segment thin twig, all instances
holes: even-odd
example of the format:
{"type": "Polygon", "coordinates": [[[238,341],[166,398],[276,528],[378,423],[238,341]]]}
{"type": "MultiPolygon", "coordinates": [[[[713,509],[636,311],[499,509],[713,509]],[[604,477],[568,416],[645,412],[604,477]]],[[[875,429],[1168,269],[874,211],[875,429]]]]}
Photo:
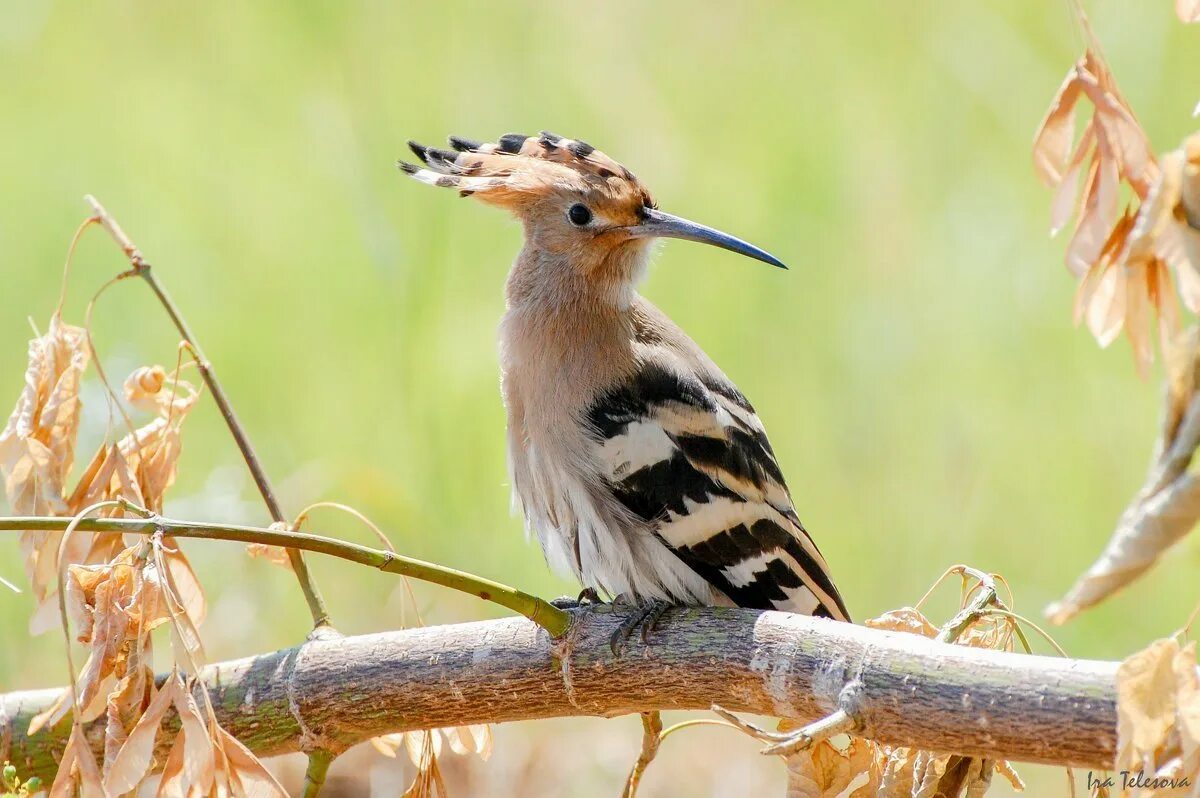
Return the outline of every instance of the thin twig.
{"type": "Polygon", "coordinates": [[[997,602],[998,596],[994,581],[989,575],[964,567],[963,573],[965,578],[968,572],[979,581],[978,591],[974,599],[948,622],[944,625],[935,639],[939,642],[952,643],[976,621],[983,615],[988,607],[997,602]]]}
{"type": "MultiPolygon", "coordinates": [[[[129,533],[151,535],[158,531],[174,537],[251,542],[315,552],[370,566],[386,572],[419,579],[470,594],[523,615],[557,637],[567,630],[571,622],[570,614],[537,597],[514,588],[457,570],[390,552],[319,535],[246,526],[195,522],[154,516],[150,518],[86,518],[79,520],[75,527],[78,531],[129,533]]],[[[0,517],[0,531],[64,530],[73,520],[67,517],[0,517]]]]}
{"type": "MultiPolygon", "coordinates": [[[[274,522],[286,524],[286,518],[252,445],[211,365],[190,328],[164,287],[154,274],[149,263],[116,221],[94,197],[89,195],[84,198],[92,208],[101,225],[106,229],[122,249],[132,266],[126,276],[139,276],[149,285],[184,340],[191,348],[196,357],[197,365],[232,435],[274,522]]],[[[294,548],[288,548],[289,561],[298,579],[313,619],[314,627],[328,626],[330,622],[327,608],[300,551],[294,548]]]]}
{"type": "Polygon", "coordinates": [[[801,728],[789,740],[768,746],[760,752],[765,755],[778,755],[786,757],[810,747],[818,742],[838,735],[851,733],[857,730],[860,721],[844,709],[840,709],[827,716],[801,728]]]}
{"type": "Polygon", "coordinates": [[[635,798],[638,787],[646,769],[656,756],[662,740],[663,725],[660,711],[640,712],[643,729],[642,749],[629,774],[621,798],[635,798]]]}

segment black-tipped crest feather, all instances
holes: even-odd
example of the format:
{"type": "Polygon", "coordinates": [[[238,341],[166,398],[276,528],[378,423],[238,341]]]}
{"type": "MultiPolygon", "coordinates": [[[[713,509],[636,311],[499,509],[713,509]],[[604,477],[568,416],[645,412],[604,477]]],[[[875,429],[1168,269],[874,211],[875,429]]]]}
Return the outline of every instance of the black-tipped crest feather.
{"type": "Polygon", "coordinates": [[[462,152],[472,152],[476,151],[483,146],[483,142],[452,135],[448,137],[448,141],[451,147],[456,150],[462,152]]]}
{"type": "Polygon", "coordinates": [[[524,143],[529,137],[518,133],[511,133],[500,137],[498,141],[498,147],[501,151],[512,154],[519,153],[524,143]]]}

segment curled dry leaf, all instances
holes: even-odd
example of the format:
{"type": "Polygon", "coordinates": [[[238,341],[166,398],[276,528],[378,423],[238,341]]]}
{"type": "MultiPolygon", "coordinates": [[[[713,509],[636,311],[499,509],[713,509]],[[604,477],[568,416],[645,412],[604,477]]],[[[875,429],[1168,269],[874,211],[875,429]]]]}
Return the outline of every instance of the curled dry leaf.
{"type": "Polygon", "coordinates": [[[852,737],[845,748],[834,746],[829,740],[823,740],[809,748],[787,757],[786,764],[788,773],[787,798],[872,798],[879,793],[880,775],[875,762],[876,753],[874,744],[864,739],[852,737]]]}
{"type": "Polygon", "coordinates": [[[1192,23],[1200,21],[1200,0],[1176,0],[1175,5],[1177,15],[1182,22],[1187,23],[1192,23]]]}
{"type": "MultiPolygon", "coordinates": [[[[53,482],[60,505],[53,507],[44,504],[23,509],[14,504],[14,512],[48,515],[74,515],[95,503],[121,499],[138,506],[161,512],[165,493],[174,481],[181,448],[180,426],[200,396],[198,391],[188,383],[156,366],[136,370],[126,382],[126,394],[130,401],[154,412],[156,417],[115,444],[102,445],[83,472],[74,490],[63,500],[61,474],[57,482],[42,480],[47,486],[53,482]]],[[[58,620],[56,592],[59,550],[63,532],[23,533],[26,561],[38,606],[30,623],[30,633],[37,634],[56,627],[58,620]]],[[[167,561],[175,591],[193,626],[202,623],[206,611],[202,588],[177,542],[168,540],[167,561]]],[[[65,555],[66,562],[87,564],[108,563],[127,546],[134,545],[138,536],[109,533],[76,533],[72,537],[65,555]]],[[[61,393],[78,390],[78,376],[60,379],[61,393]]],[[[18,469],[11,478],[6,470],[6,484],[11,488],[22,484],[21,475],[27,472],[18,469]]],[[[106,517],[125,517],[126,511],[120,507],[108,507],[100,513],[106,517]]],[[[31,373],[45,370],[42,366],[32,367],[36,341],[31,343],[31,373]]],[[[9,424],[19,432],[24,426],[9,424]]],[[[26,395],[31,383],[28,372],[26,395]]],[[[41,452],[34,446],[30,451],[41,452]]]]}
{"type": "MultiPolygon", "coordinates": [[[[108,738],[118,743],[124,740],[127,727],[141,712],[150,674],[150,631],[168,620],[163,582],[154,563],[146,558],[144,546],[125,549],[111,563],[91,566],[73,565],[68,568],[65,595],[68,614],[76,630],[78,640],[88,648],[88,657],[76,681],[79,705],[84,708],[84,720],[90,720],[104,711],[109,713],[108,738]]],[[[33,734],[44,726],[55,724],[70,711],[74,702],[65,694],[59,702],[32,720],[29,733],[33,734]]]]}
{"type": "Polygon", "coordinates": [[[1122,514],[1104,550],[1061,600],[1047,607],[1045,613],[1052,623],[1061,624],[1110,595],[1149,569],[1164,551],[1188,533],[1200,518],[1200,477],[1187,470],[1196,449],[1200,444],[1200,396],[1197,392],[1200,369],[1200,331],[1194,328],[1177,338],[1169,350],[1167,359],[1168,375],[1161,430],[1146,482],[1122,514]]]}
{"type": "Polygon", "coordinates": [[[49,792],[49,798],[73,798],[78,795],[82,798],[111,798],[112,794],[104,786],[100,772],[89,745],[80,725],[76,724],[73,728],[66,747],[59,762],[58,772],[49,792]]]}
{"type": "Polygon", "coordinates": [[[466,755],[475,754],[485,761],[490,757],[492,751],[493,743],[491,728],[489,724],[474,724],[465,726],[445,728],[441,730],[451,750],[458,755],[466,755]]]}
{"type": "Polygon", "coordinates": [[[1156,326],[1163,350],[1179,326],[1175,281],[1183,301],[1194,312],[1200,311],[1200,139],[1193,135],[1180,149],[1165,155],[1160,165],[1108,69],[1096,53],[1089,51],[1069,72],[1035,138],[1034,157],[1038,174],[1057,192],[1052,211],[1052,230],[1062,228],[1077,210],[1076,230],[1067,249],[1067,266],[1081,280],[1075,303],[1075,322],[1085,321],[1101,346],[1109,346],[1123,330],[1129,338],[1140,374],[1146,374],[1155,352],[1149,329],[1156,326]],[[1094,112],[1076,141],[1075,108],[1083,97],[1091,101],[1094,112]],[[1126,185],[1138,204],[1121,210],[1121,185],[1126,185]]]}
{"type": "MultiPolygon", "coordinates": [[[[253,558],[260,558],[279,566],[291,569],[291,563],[286,548],[254,542],[245,544],[246,553],[253,558]]],[[[285,522],[274,522],[268,528],[272,530],[286,532],[293,531],[293,527],[285,522]]]]}
{"type": "Polygon", "coordinates": [[[240,798],[270,798],[287,795],[281,785],[249,750],[211,719],[204,719],[185,677],[175,671],[158,691],[109,768],[104,783],[110,794],[119,795],[135,789],[148,776],[153,764],[155,744],[168,710],[173,707],[180,720],[180,728],[167,755],[157,793],[159,797],[213,795],[240,798]]]}
{"type": "Polygon", "coordinates": [[[1124,661],[1117,672],[1118,724],[1117,769],[1141,774],[1142,780],[1160,780],[1156,786],[1134,792],[1139,796],[1177,795],[1179,786],[1194,785],[1200,780],[1200,676],[1197,672],[1195,642],[1181,647],[1176,639],[1168,638],[1157,641],[1124,661]]]}
{"type": "MultiPolygon", "coordinates": [[[[462,755],[476,754],[485,761],[490,757],[493,745],[490,725],[476,724],[467,726],[381,735],[370,740],[373,747],[380,753],[394,759],[398,750],[403,746],[410,760],[417,769],[417,777],[405,795],[424,796],[435,794],[430,791],[441,782],[438,758],[442,754],[443,740],[455,754],[462,755]]],[[[444,792],[444,784],[440,788],[444,792]]]]}
{"type": "Polygon", "coordinates": [[[938,631],[919,610],[910,606],[886,612],[881,616],[864,621],[864,625],[871,628],[914,634],[930,638],[937,637],[938,631]]]}
{"type": "Polygon", "coordinates": [[[403,746],[417,771],[416,777],[404,795],[409,798],[423,798],[429,796],[446,794],[438,760],[443,748],[443,738],[453,752],[460,755],[478,754],[483,761],[489,759],[492,749],[492,738],[490,726],[482,724],[468,726],[381,735],[370,740],[373,747],[384,756],[394,758],[398,750],[403,746]]]}
{"type": "MultiPolygon", "coordinates": [[[[12,512],[19,515],[66,515],[67,507],[64,496],[66,479],[74,462],[75,447],[82,406],[79,397],[80,382],[89,360],[85,330],[65,323],[57,314],[51,319],[48,331],[30,341],[23,390],[0,436],[0,473],[4,478],[7,500],[12,512]]],[[[58,543],[63,533],[26,531],[20,534],[21,547],[35,600],[41,601],[55,589],[58,570],[58,543]]]]}
{"type": "Polygon", "coordinates": [[[413,782],[403,794],[403,798],[445,798],[448,794],[441,772],[436,751],[439,745],[438,736],[433,730],[406,734],[405,743],[408,751],[416,766],[417,772],[413,782]]]}
{"type": "Polygon", "coordinates": [[[1068,248],[1067,266],[1081,278],[1098,259],[1103,245],[1119,214],[1119,188],[1122,183],[1129,185],[1137,196],[1144,198],[1157,175],[1157,165],[1148,140],[1119,90],[1109,69],[1099,54],[1089,50],[1069,71],[1036,134],[1033,150],[1035,168],[1042,180],[1058,191],[1054,204],[1053,230],[1062,229],[1075,211],[1078,215],[1075,234],[1068,248]],[[1093,114],[1076,138],[1076,106],[1084,98],[1092,104],[1093,114]]]}
{"type": "Polygon", "coordinates": [[[180,426],[199,398],[199,390],[176,375],[158,377],[162,366],[137,369],[125,382],[126,397],[135,405],[155,412],[157,417],[122,440],[118,447],[132,465],[145,506],[155,512],[161,512],[165,492],[174,483],[178,460],[181,450],[180,426]]]}

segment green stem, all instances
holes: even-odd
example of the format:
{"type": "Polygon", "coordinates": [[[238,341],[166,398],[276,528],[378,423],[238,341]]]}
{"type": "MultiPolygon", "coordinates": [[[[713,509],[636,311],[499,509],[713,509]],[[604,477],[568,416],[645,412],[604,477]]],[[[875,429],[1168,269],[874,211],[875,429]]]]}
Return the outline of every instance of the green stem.
{"type": "MultiPolygon", "coordinates": [[[[192,350],[199,370],[245,462],[274,522],[287,523],[280,504],[252,445],[211,365],[177,306],[152,271],[150,265],[117,222],[95,198],[88,194],[85,198],[95,213],[95,217],[121,247],[132,266],[129,276],[139,276],[148,284],[183,339],[192,350]]],[[[292,547],[287,547],[289,561],[298,580],[313,619],[314,627],[328,626],[330,622],[328,610],[300,551],[292,547]]]]}
{"type": "MultiPolygon", "coordinates": [[[[275,530],[238,525],[195,522],[155,516],[150,518],[81,518],[75,528],[80,531],[129,533],[150,535],[160,531],[167,535],[184,538],[211,539],[258,543],[325,554],[372,567],[385,572],[411,577],[474,595],[479,598],[505,607],[526,617],[556,637],[565,632],[571,623],[570,614],[537,597],[514,588],[460,571],[409,557],[333,538],[307,533],[275,530]]],[[[43,530],[65,530],[73,519],[56,517],[0,517],[0,531],[43,530]]]]}
{"type": "Polygon", "coordinates": [[[998,597],[994,582],[985,575],[981,575],[979,591],[973,600],[942,627],[935,639],[938,642],[952,644],[977,620],[987,612],[987,608],[997,601],[998,597]]]}
{"type": "Polygon", "coordinates": [[[335,757],[331,752],[324,750],[316,750],[309,753],[302,798],[317,798],[324,784],[329,767],[335,757]]]}

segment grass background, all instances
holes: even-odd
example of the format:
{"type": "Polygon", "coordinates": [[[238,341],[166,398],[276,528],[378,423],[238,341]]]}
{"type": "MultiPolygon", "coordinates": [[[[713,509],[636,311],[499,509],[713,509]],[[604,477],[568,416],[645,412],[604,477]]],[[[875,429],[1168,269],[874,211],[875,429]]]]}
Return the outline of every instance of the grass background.
{"type": "MultiPolygon", "coordinates": [[[[404,551],[555,596],[577,588],[551,576],[509,512],[494,342],[505,272],[520,232],[503,214],[403,180],[391,165],[409,137],[433,143],[450,133],[483,138],[545,128],[591,141],[639,173],[667,209],[759,242],[793,266],[786,274],[714,249],[677,242],[666,244],[643,291],[693,335],[753,399],[768,427],[805,523],[819,540],[858,619],[915,601],[946,566],[961,561],[1006,575],[1024,612],[1037,616],[1090,562],[1143,473],[1156,425],[1159,375],[1139,381],[1124,340],[1105,353],[1069,321],[1074,285],[1060,262],[1064,241],[1047,239],[1049,195],[1031,173],[1031,135],[1081,43],[1064,2],[1037,0],[883,3],[470,3],[148,4],[0,0],[0,299],[0,398],[18,395],[30,316],[43,328],[56,300],[64,250],[91,191],[122,221],[186,311],[290,509],[326,497],[350,503],[383,524],[404,551]]],[[[1106,0],[1088,4],[1116,77],[1159,150],[1171,148],[1196,125],[1190,114],[1200,94],[1200,32],[1177,23],[1168,0],[1134,4],[1106,0]]],[[[496,757],[471,777],[475,794],[506,794],[505,772],[528,794],[614,795],[638,744],[634,719],[527,724],[499,730],[496,757]],[[561,748],[572,749],[570,781],[535,774],[564,768],[561,748]]],[[[307,614],[289,573],[249,559],[231,545],[188,545],[210,595],[207,649],[213,660],[292,644],[307,632],[307,614]]],[[[1193,605],[1200,548],[1188,540],[1137,585],[1054,634],[1074,656],[1118,658],[1181,625],[1193,605]]],[[[175,514],[262,523],[266,518],[215,410],[207,403],[186,424],[181,474],[166,509],[175,514]]],[[[752,785],[779,786],[779,770],[718,730],[675,739],[647,779],[644,794],[740,795],[752,785]]],[[[94,324],[97,346],[112,373],[174,359],[176,338],[144,287],[131,282],[103,297],[94,324]]],[[[314,557],[312,564],[340,628],[349,634],[399,626],[402,595],[392,577],[314,557]]],[[[26,637],[29,597],[0,595],[0,690],[54,685],[66,679],[59,639],[26,637]]],[[[103,233],[86,235],[75,262],[66,316],[78,321],[93,290],[125,265],[103,233]]],[[[490,616],[492,607],[418,586],[418,603],[428,622],[490,616]]],[[[93,381],[81,451],[89,452],[105,431],[100,389],[93,381]]],[[[1063,787],[1055,771],[1027,768],[1035,796],[1063,787]]],[[[0,540],[0,574],[22,578],[15,543],[0,540]]],[[[313,528],[354,537],[353,523],[319,514],[313,528]]]]}

